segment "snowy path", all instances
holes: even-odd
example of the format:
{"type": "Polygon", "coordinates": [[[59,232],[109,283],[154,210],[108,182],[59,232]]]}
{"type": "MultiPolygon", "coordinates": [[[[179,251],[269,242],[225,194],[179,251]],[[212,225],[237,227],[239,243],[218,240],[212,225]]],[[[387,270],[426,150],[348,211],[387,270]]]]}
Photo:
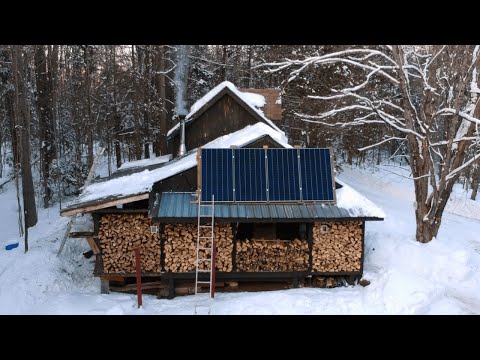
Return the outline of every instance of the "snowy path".
{"type": "MultiPolygon", "coordinates": [[[[479,202],[471,202],[461,190],[455,193],[455,200],[448,206],[438,238],[428,244],[420,244],[414,240],[415,224],[414,220],[412,184],[407,180],[383,171],[372,173],[366,170],[347,169],[338,177],[381,207],[387,215],[385,222],[368,222],[366,228],[365,277],[372,283],[364,288],[360,286],[331,289],[302,288],[270,292],[240,293],[218,293],[210,310],[210,314],[480,314],[480,212],[479,202]]],[[[92,259],[85,259],[81,254],[89,247],[82,241],[70,240],[62,257],[55,257],[67,220],[58,216],[58,209],[40,210],[38,225],[31,230],[31,250],[23,255],[23,246],[11,251],[5,251],[5,245],[16,240],[18,235],[16,209],[15,188],[9,184],[5,192],[0,193],[0,226],[3,234],[0,240],[0,314],[195,314],[195,305],[202,302],[194,296],[178,297],[172,300],[160,300],[153,296],[144,296],[144,309],[136,309],[136,295],[120,294],[99,295],[99,280],[92,276],[93,266],[92,259]]]]}

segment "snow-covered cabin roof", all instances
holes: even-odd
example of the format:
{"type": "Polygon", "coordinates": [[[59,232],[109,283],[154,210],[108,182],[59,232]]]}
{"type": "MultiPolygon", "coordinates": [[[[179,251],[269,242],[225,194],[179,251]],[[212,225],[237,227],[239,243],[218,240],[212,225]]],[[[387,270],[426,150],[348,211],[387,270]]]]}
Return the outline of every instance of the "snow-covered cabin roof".
{"type": "MultiPolygon", "coordinates": [[[[185,156],[171,161],[164,164],[160,167],[152,170],[146,170],[123,176],[110,178],[100,182],[93,183],[86,187],[81,194],[61,211],[61,215],[71,215],[73,209],[80,209],[105,203],[109,207],[108,203],[112,201],[123,199],[127,199],[137,195],[145,195],[143,199],[148,198],[148,194],[151,190],[154,183],[170,177],[196,166],[196,148],[185,156]]],[[[286,148],[292,148],[284,134],[275,130],[266,124],[259,122],[227,135],[218,138],[204,145],[203,148],[228,148],[232,146],[242,147],[258,139],[267,135],[280,145],[286,148]]],[[[134,201],[142,199],[137,197],[134,201]]]]}
{"type": "MultiPolygon", "coordinates": [[[[146,170],[152,170],[160,167],[172,159],[172,154],[165,155],[152,158],[133,161],[123,163],[118,169],[114,171],[111,177],[119,177],[146,170]]],[[[102,181],[102,179],[99,180],[102,181]]]]}
{"type": "Polygon", "coordinates": [[[140,167],[144,167],[163,163],[170,161],[172,158],[172,153],[167,155],[152,158],[133,161],[123,163],[117,170],[118,171],[122,171],[128,169],[140,167]]]}
{"type": "MultiPolygon", "coordinates": [[[[255,116],[259,121],[263,121],[277,131],[283,133],[271,120],[266,117],[261,109],[265,104],[265,100],[264,96],[257,94],[239,91],[232,82],[224,81],[215,87],[191,106],[190,110],[185,119],[186,125],[195,119],[212,105],[222,96],[227,92],[235,99],[255,116]]],[[[178,131],[180,124],[178,123],[167,132],[167,137],[170,137],[178,131]]]]}
{"type": "MultiPolygon", "coordinates": [[[[302,203],[291,202],[283,204],[273,203],[225,203],[219,202],[215,204],[215,219],[232,222],[244,221],[253,222],[276,221],[311,221],[343,219],[383,220],[384,216],[383,212],[372,203],[347,185],[343,184],[343,187],[337,190],[337,194],[343,199],[340,204],[302,203]]],[[[186,192],[163,192],[160,197],[160,201],[154,205],[152,212],[153,221],[174,222],[192,220],[197,217],[198,208],[194,202],[196,193],[186,192]]]]}
{"type": "Polygon", "coordinates": [[[385,212],[376,205],[351,187],[343,182],[337,179],[335,179],[336,182],[342,186],[342,187],[336,190],[336,206],[341,209],[345,209],[351,217],[381,218],[381,219],[385,218],[385,212]]]}

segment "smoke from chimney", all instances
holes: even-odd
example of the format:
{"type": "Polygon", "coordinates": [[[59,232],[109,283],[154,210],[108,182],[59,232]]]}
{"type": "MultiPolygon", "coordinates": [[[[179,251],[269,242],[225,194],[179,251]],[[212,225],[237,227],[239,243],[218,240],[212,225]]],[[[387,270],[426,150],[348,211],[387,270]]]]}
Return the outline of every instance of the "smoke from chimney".
{"type": "Polygon", "coordinates": [[[180,144],[178,152],[178,157],[182,157],[186,154],[185,135],[185,117],[188,113],[185,102],[187,85],[187,80],[189,65],[189,45],[179,45],[177,49],[177,62],[174,77],[174,82],[176,86],[176,111],[180,124],[180,144]]]}
{"type": "Polygon", "coordinates": [[[177,52],[177,62],[175,70],[174,78],[174,82],[176,86],[176,113],[179,115],[186,115],[188,112],[186,108],[185,98],[186,96],[187,80],[189,65],[189,45],[179,45],[177,52]]]}

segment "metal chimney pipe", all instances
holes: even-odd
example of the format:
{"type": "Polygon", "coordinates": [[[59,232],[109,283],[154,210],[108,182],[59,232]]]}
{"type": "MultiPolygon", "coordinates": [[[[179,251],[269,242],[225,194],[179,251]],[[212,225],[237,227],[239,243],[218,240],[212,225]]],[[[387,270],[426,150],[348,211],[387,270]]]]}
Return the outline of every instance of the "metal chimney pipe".
{"type": "Polygon", "coordinates": [[[186,152],[185,139],[185,115],[179,115],[180,123],[180,145],[178,153],[178,157],[182,157],[185,156],[186,152]]]}

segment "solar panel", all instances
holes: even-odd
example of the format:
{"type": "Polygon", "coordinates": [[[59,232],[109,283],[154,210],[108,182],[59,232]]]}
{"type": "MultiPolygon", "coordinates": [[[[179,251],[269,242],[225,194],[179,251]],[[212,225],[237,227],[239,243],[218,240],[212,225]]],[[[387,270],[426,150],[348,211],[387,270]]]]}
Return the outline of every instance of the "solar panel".
{"type": "Polygon", "coordinates": [[[302,201],[334,201],[334,191],[330,153],[330,149],[255,149],[244,148],[240,149],[202,149],[201,176],[201,201],[211,201],[213,194],[216,202],[279,202],[302,201]]]}
{"type": "Polygon", "coordinates": [[[233,149],[202,149],[201,184],[202,182],[202,201],[212,201],[212,195],[215,195],[215,201],[221,201],[230,202],[234,200],[233,193],[233,176],[232,161],[233,149]]]}
{"type": "Polygon", "coordinates": [[[235,182],[235,201],[254,201],[263,202],[267,201],[266,168],[265,153],[265,149],[234,149],[233,154],[234,154],[235,182]]]}
{"type": "Polygon", "coordinates": [[[330,150],[328,149],[310,148],[312,149],[299,149],[300,161],[302,192],[302,201],[334,201],[330,154],[330,150]]]}
{"type": "Polygon", "coordinates": [[[298,201],[301,199],[300,194],[298,158],[298,153],[297,149],[265,149],[268,167],[268,185],[269,201],[298,201]]]}

